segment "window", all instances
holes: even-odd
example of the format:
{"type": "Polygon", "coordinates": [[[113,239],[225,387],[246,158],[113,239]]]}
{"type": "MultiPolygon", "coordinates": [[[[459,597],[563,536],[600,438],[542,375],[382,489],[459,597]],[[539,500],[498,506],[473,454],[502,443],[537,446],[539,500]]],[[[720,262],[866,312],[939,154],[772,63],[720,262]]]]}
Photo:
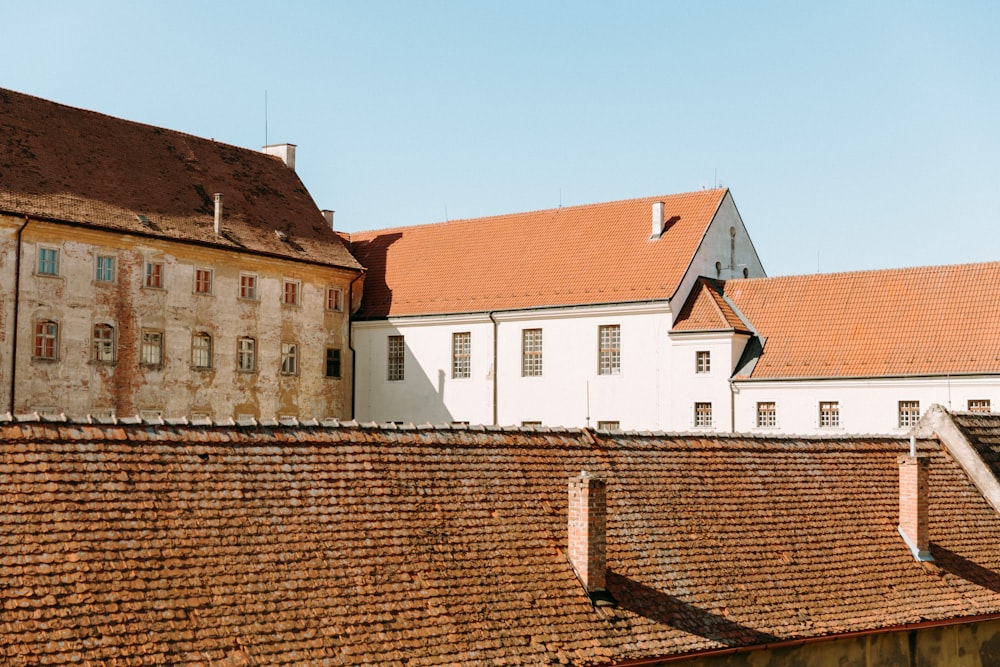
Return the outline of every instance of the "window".
{"type": "Polygon", "coordinates": [[[163,357],[163,333],[159,331],[155,331],[143,330],[141,336],[141,350],[140,363],[144,365],[161,365],[163,357]]]}
{"type": "Polygon", "coordinates": [[[95,277],[97,282],[114,282],[115,278],[115,257],[111,256],[99,255],[96,258],[96,273],[95,277]]]}
{"type": "Polygon", "coordinates": [[[115,362],[114,328],[107,324],[95,324],[93,328],[92,338],[93,348],[93,360],[101,362],[115,362]]]}
{"type": "Polygon", "coordinates": [[[819,427],[840,427],[839,406],[839,402],[833,401],[825,401],[819,403],[819,427]]]}
{"type": "Polygon", "coordinates": [[[283,303],[286,305],[299,305],[299,293],[300,283],[297,281],[289,280],[285,280],[283,286],[283,303]]]}
{"type": "Polygon", "coordinates": [[[459,332],[452,335],[453,346],[452,355],[452,378],[462,379],[471,377],[471,332],[459,332]]]}
{"type": "Polygon", "coordinates": [[[991,410],[991,404],[989,399],[970,399],[968,402],[968,411],[976,413],[989,413],[991,410]]]}
{"type": "Polygon", "coordinates": [[[522,377],[542,376],[542,329],[524,329],[522,332],[522,377]]]}
{"type": "Polygon", "coordinates": [[[239,298],[250,300],[257,300],[257,278],[256,274],[241,273],[240,278],[240,285],[239,298]]]}
{"type": "Polygon", "coordinates": [[[763,428],[772,428],[777,426],[776,409],[776,404],[773,402],[758,402],[756,405],[756,426],[763,428]]]}
{"type": "Polygon", "coordinates": [[[920,416],[920,412],[919,401],[899,401],[898,406],[898,424],[900,428],[908,428],[917,424],[920,416]]]}
{"type": "Polygon", "coordinates": [[[400,381],[404,380],[405,374],[405,347],[404,336],[398,335],[388,336],[388,357],[387,361],[388,365],[387,378],[388,381],[400,381]]]}
{"type": "Polygon", "coordinates": [[[58,250],[54,248],[38,248],[38,268],[37,273],[40,275],[58,275],[58,250]]]}
{"type": "Polygon", "coordinates": [[[51,321],[40,321],[35,323],[34,357],[40,359],[58,359],[58,323],[51,321]]]}
{"type": "Polygon", "coordinates": [[[163,288],[163,263],[159,262],[146,262],[145,271],[145,280],[144,285],[148,288],[163,288]]]}
{"type": "Polygon", "coordinates": [[[615,431],[620,430],[620,421],[597,421],[597,429],[600,430],[611,431],[615,431]]]}
{"type": "Polygon", "coordinates": [[[325,376],[328,378],[341,378],[341,350],[338,348],[327,348],[326,351],[325,376]]]}
{"type": "Polygon", "coordinates": [[[326,309],[332,311],[341,311],[343,308],[342,298],[343,294],[342,290],[338,288],[327,288],[326,309]]]}
{"type": "Polygon", "coordinates": [[[711,370],[711,360],[710,351],[696,351],[696,373],[709,373],[711,370]]]}
{"type": "Polygon", "coordinates": [[[195,368],[210,368],[212,364],[212,339],[210,335],[205,333],[195,333],[192,338],[192,348],[191,365],[195,368]]]}
{"type": "Polygon", "coordinates": [[[212,282],[213,275],[211,269],[196,269],[194,279],[194,291],[198,294],[211,294],[212,290],[212,282]]]}
{"type": "Polygon", "coordinates": [[[539,421],[522,421],[521,424],[522,427],[541,427],[543,422],[539,421]]]}
{"type": "Polygon", "coordinates": [[[245,337],[238,340],[237,369],[240,371],[251,372],[255,370],[255,339],[245,337]]]}
{"type": "Polygon", "coordinates": [[[620,374],[621,355],[620,344],[620,325],[599,326],[599,375],[616,375],[620,374]]]}
{"type": "Polygon", "coordinates": [[[695,416],[694,423],[695,427],[710,427],[713,425],[712,412],[712,404],[709,402],[696,402],[694,405],[694,410],[695,416]]]}
{"type": "Polygon", "coordinates": [[[287,375],[296,375],[298,371],[297,359],[298,361],[297,346],[295,343],[283,343],[281,347],[281,373],[287,375]]]}

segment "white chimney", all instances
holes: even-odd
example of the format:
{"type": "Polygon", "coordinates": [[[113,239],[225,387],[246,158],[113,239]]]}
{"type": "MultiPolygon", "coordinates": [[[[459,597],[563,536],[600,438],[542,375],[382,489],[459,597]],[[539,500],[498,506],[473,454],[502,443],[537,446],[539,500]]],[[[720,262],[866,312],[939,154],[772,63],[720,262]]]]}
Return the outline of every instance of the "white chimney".
{"type": "Polygon", "coordinates": [[[293,170],[295,169],[295,157],[296,145],[292,144],[275,144],[262,147],[262,150],[265,154],[280,157],[287,167],[293,170]]]}
{"type": "Polygon", "coordinates": [[[216,235],[221,235],[221,230],[222,212],[223,208],[222,201],[223,197],[222,193],[214,193],[214,202],[215,206],[214,211],[214,230],[216,235]]]}
{"type": "Polygon", "coordinates": [[[324,209],[321,211],[326,221],[331,229],[335,228],[334,227],[334,215],[335,211],[326,209],[324,209]]]}
{"type": "Polygon", "coordinates": [[[664,202],[653,202],[652,207],[652,215],[651,234],[650,239],[653,240],[660,238],[664,227],[664,202]]]}

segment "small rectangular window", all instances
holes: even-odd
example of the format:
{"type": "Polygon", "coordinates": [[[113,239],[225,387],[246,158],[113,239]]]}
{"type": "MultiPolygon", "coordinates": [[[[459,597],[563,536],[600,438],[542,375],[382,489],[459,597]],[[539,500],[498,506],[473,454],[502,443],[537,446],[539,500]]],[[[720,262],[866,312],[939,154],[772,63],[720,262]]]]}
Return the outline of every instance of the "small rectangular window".
{"type": "Polygon", "coordinates": [[[194,279],[194,291],[198,294],[211,294],[212,290],[212,282],[213,274],[210,269],[196,269],[194,279]]]}
{"type": "Polygon", "coordinates": [[[711,427],[713,424],[712,403],[708,402],[696,402],[694,405],[694,411],[695,415],[694,423],[695,427],[711,427]]]}
{"type": "Polygon", "coordinates": [[[115,256],[99,255],[96,258],[96,273],[95,277],[97,282],[105,282],[109,283],[115,281],[115,256]]]}
{"type": "Polygon", "coordinates": [[[402,381],[405,377],[405,347],[404,336],[398,335],[388,336],[387,365],[387,381],[402,381]]]}
{"type": "Polygon", "coordinates": [[[773,402],[758,402],[756,405],[756,426],[762,428],[772,428],[777,426],[776,409],[776,404],[773,402]]]}
{"type": "Polygon", "coordinates": [[[195,368],[210,368],[212,364],[212,340],[210,335],[205,333],[195,333],[192,338],[192,352],[191,365],[195,368]]]}
{"type": "Polygon", "coordinates": [[[144,365],[151,365],[158,366],[162,364],[163,358],[163,333],[159,331],[143,330],[141,334],[141,350],[140,363],[144,365]]]}
{"type": "Polygon", "coordinates": [[[34,357],[40,359],[46,359],[53,360],[58,358],[58,323],[51,321],[40,321],[35,323],[34,357]]]}
{"type": "Polygon", "coordinates": [[[898,426],[901,428],[908,428],[914,426],[918,422],[920,415],[920,410],[919,401],[899,401],[898,406],[898,426]]]}
{"type": "Polygon", "coordinates": [[[255,348],[255,340],[252,338],[245,337],[238,340],[237,370],[251,373],[256,369],[255,348]]]}
{"type": "Polygon", "coordinates": [[[299,305],[299,293],[300,285],[299,281],[289,280],[285,280],[283,284],[283,303],[286,305],[299,305]]]}
{"type": "Polygon", "coordinates": [[[43,248],[38,248],[38,268],[37,273],[41,275],[58,275],[58,250],[54,248],[43,248]]]}
{"type": "Polygon", "coordinates": [[[240,278],[240,288],[239,295],[240,299],[253,300],[257,300],[257,274],[241,273],[240,278]]]}
{"type": "Polygon", "coordinates": [[[328,288],[327,290],[326,309],[332,311],[341,311],[343,308],[342,297],[343,299],[343,293],[341,289],[337,288],[328,288]]]}
{"type": "Polygon", "coordinates": [[[615,431],[620,430],[620,421],[597,421],[597,429],[600,430],[611,431],[615,431]]]}
{"type": "Polygon", "coordinates": [[[543,422],[539,421],[522,421],[521,424],[522,427],[541,427],[543,422]]]}
{"type": "Polygon", "coordinates": [[[471,332],[460,332],[452,334],[452,377],[458,379],[465,379],[471,377],[471,332]]]}
{"type": "Polygon", "coordinates": [[[325,376],[328,378],[341,378],[341,350],[338,348],[327,348],[326,351],[325,376]]]}
{"type": "Polygon", "coordinates": [[[819,403],[819,426],[823,428],[834,428],[840,426],[839,402],[833,401],[823,401],[819,403]]]}
{"type": "Polygon", "coordinates": [[[542,329],[524,329],[522,332],[522,376],[526,377],[541,376],[543,368],[543,359],[542,354],[543,348],[542,333],[542,329]]]}
{"type": "Polygon", "coordinates": [[[148,288],[163,288],[163,274],[164,266],[162,262],[146,262],[145,269],[145,277],[144,286],[148,288]]]}
{"type": "Polygon", "coordinates": [[[281,347],[281,373],[285,375],[294,375],[298,373],[298,363],[297,344],[293,343],[283,343],[281,347]]]}
{"type": "Polygon", "coordinates": [[[93,348],[93,361],[113,363],[115,359],[114,328],[107,324],[96,324],[93,328],[92,338],[93,348]]]}
{"type": "Polygon", "coordinates": [[[987,413],[991,412],[991,403],[989,399],[970,399],[968,402],[968,411],[976,413],[987,413]]]}
{"type": "Polygon", "coordinates": [[[599,326],[599,367],[598,371],[600,375],[619,375],[621,362],[620,335],[620,325],[607,325],[605,326],[599,326]]]}
{"type": "Polygon", "coordinates": [[[711,356],[710,351],[696,351],[696,373],[703,374],[711,372],[711,356]]]}

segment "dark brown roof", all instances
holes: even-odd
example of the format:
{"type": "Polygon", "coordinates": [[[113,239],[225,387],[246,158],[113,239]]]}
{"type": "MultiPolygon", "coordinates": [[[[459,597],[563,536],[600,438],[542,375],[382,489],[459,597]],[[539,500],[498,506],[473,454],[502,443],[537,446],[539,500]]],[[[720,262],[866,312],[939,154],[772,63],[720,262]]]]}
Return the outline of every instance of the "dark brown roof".
{"type": "Polygon", "coordinates": [[[729,193],[725,188],[673,195],[603,203],[350,234],[352,252],[368,270],[360,318],[478,312],[557,306],[600,304],[672,299],[724,197],[729,193]],[[650,240],[653,202],[664,202],[665,229],[660,239],[650,240]]]}
{"type": "Polygon", "coordinates": [[[328,225],[297,175],[277,157],[157,127],[153,127],[63,105],[0,88],[0,211],[173,239],[200,242],[294,259],[357,269],[359,265],[328,225]],[[223,193],[223,228],[227,237],[214,234],[214,193],[223,193]],[[288,241],[280,241],[274,230],[285,232],[288,241]],[[144,215],[151,223],[148,227],[137,218],[144,215]]]}
{"type": "Polygon", "coordinates": [[[766,341],[761,358],[754,367],[751,378],[767,379],[822,377],[871,377],[1000,373],[1000,262],[726,281],[724,293],[766,341]]]}
{"type": "Polygon", "coordinates": [[[897,533],[898,458],[906,442],[870,438],[845,440],[621,435],[614,438],[581,431],[440,429],[385,430],[349,427],[207,427],[30,423],[0,423],[0,652],[11,665],[44,663],[205,665],[210,664],[598,664],[1000,613],[1000,518],[934,442],[920,443],[931,459],[931,550],[935,563],[918,563],[897,533]],[[595,609],[566,559],[567,478],[585,469],[608,480],[609,589],[619,606],[595,609]]]}

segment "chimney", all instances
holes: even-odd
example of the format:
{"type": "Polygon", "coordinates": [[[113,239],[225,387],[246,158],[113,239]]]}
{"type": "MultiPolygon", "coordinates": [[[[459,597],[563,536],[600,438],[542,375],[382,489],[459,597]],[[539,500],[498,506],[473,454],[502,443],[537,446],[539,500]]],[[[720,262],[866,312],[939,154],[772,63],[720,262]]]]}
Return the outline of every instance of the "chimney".
{"type": "Polygon", "coordinates": [[[295,157],[296,145],[292,144],[275,144],[262,147],[262,151],[266,154],[276,156],[282,159],[286,166],[294,171],[295,167],[295,157]]]}
{"type": "Polygon", "coordinates": [[[663,231],[664,223],[664,202],[653,202],[652,207],[652,219],[650,240],[659,239],[663,231]]]}
{"type": "Polygon", "coordinates": [[[214,230],[216,235],[221,235],[221,227],[223,207],[222,202],[223,197],[222,193],[214,193],[214,230]]]}
{"type": "Polygon", "coordinates": [[[335,211],[326,209],[324,209],[321,211],[326,221],[331,229],[335,228],[334,227],[334,215],[335,211]]]}
{"type": "Polygon", "coordinates": [[[606,589],[606,485],[604,480],[592,476],[584,470],[577,476],[569,476],[569,497],[568,528],[569,542],[568,549],[570,561],[588,593],[606,589]]]}
{"type": "Polygon", "coordinates": [[[917,561],[933,561],[929,548],[929,511],[928,507],[929,495],[929,485],[928,480],[929,456],[916,454],[915,440],[911,439],[910,454],[899,457],[899,523],[898,530],[917,561]]]}

